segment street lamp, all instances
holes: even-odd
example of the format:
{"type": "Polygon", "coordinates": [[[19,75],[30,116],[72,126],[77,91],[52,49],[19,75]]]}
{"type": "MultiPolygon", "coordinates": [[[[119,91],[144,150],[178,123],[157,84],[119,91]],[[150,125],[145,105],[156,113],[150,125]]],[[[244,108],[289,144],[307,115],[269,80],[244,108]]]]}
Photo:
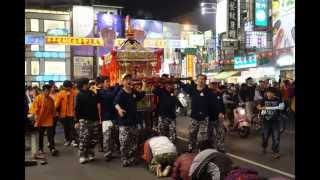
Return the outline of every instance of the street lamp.
{"type": "Polygon", "coordinates": [[[201,13],[202,15],[207,14],[216,14],[216,8],[217,4],[215,3],[202,3],[200,4],[201,8],[201,13]]]}

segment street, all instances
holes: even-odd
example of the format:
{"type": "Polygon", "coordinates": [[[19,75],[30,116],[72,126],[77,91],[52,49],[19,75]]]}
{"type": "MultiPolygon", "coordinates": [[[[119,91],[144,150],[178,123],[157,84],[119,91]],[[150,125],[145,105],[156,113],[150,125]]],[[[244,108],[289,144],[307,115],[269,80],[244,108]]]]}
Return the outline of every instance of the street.
{"type": "MultiPolygon", "coordinates": [[[[41,180],[45,179],[50,180],[99,180],[106,179],[126,180],[133,176],[136,179],[159,179],[148,171],[142,162],[139,165],[127,168],[122,168],[119,156],[110,162],[105,162],[103,159],[103,153],[97,152],[97,158],[95,162],[89,163],[82,165],[78,163],[78,154],[75,148],[63,146],[63,130],[58,128],[57,131],[57,148],[60,152],[60,157],[54,157],[48,156],[48,164],[31,167],[26,167],[25,175],[27,180],[41,180]]],[[[272,160],[270,151],[264,156],[260,155],[260,149],[261,139],[259,134],[253,133],[246,139],[239,138],[236,134],[228,136],[226,140],[226,147],[227,153],[232,159],[235,165],[243,167],[257,170],[261,176],[270,177],[281,176],[285,177],[284,173],[291,177],[294,176],[295,167],[294,150],[294,134],[290,133],[284,133],[282,136],[280,148],[281,158],[278,160],[272,160]]],[[[177,145],[179,152],[184,152],[187,148],[185,140],[187,136],[187,129],[189,121],[189,118],[185,117],[177,117],[177,128],[179,139],[177,145]]],[[[166,180],[171,178],[162,178],[166,180]]]]}

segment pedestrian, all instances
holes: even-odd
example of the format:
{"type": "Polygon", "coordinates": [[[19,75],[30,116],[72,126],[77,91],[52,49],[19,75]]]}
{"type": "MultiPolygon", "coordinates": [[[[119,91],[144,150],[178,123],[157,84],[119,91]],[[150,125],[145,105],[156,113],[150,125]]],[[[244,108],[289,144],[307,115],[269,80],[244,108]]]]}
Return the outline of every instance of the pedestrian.
{"type": "Polygon", "coordinates": [[[198,140],[208,139],[210,134],[209,129],[209,116],[214,116],[211,114],[215,113],[215,109],[209,106],[213,105],[210,102],[213,96],[209,89],[206,86],[206,76],[201,74],[197,75],[197,83],[191,82],[191,84],[186,84],[179,82],[180,87],[187,93],[191,96],[191,124],[189,128],[189,141],[188,146],[189,152],[194,152],[197,148],[197,144],[198,140]],[[199,137],[198,135],[199,132],[199,137]]]}
{"type": "MultiPolygon", "coordinates": [[[[58,90],[54,84],[53,82],[55,81],[50,81],[49,80],[49,85],[51,86],[50,93],[49,95],[54,101],[55,102],[58,92],[58,90]],[[51,82],[51,84],[50,83],[51,82]]],[[[56,129],[57,124],[59,120],[59,114],[56,110],[56,112],[53,119],[54,120],[53,123],[53,143],[55,143],[55,139],[56,129]]],[[[48,146],[49,148],[50,144],[48,141],[48,146]]]]}
{"type": "MultiPolygon", "coordinates": [[[[116,141],[115,137],[117,123],[115,119],[115,109],[113,104],[116,93],[120,90],[118,86],[112,87],[111,85],[110,78],[108,77],[104,77],[102,78],[103,84],[103,88],[98,91],[98,95],[101,101],[100,102],[100,108],[101,106],[100,114],[102,122],[102,132],[103,136],[102,141],[103,139],[103,145],[104,157],[106,161],[110,161],[112,158],[112,154],[113,152],[116,148],[116,141]]],[[[100,83],[97,80],[98,84],[100,83]]]]}
{"type": "Polygon", "coordinates": [[[80,129],[79,134],[79,156],[80,154],[79,162],[82,164],[95,160],[95,147],[98,142],[98,132],[99,118],[98,107],[99,99],[97,95],[93,92],[89,90],[89,79],[85,78],[81,78],[77,83],[79,91],[76,97],[76,108],[75,106],[76,119],[75,128],[80,129]]]}
{"type": "Polygon", "coordinates": [[[227,129],[224,126],[224,120],[225,108],[223,102],[223,92],[220,87],[218,83],[214,83],[212,87],[211,92],[209,98],[210,99],[209,104],[209,126],[208,124],[209,132],[209,139],[214,141],[214,147],[220,152],[225,153],[225,147],[224,143],[227,129]]]}
{"type": "Polygon", "coordinates": [[[132,76],[129,74],[125,74],[122,79],[123,88],[120,89],[115,98],[114,103],[115,108],[118,114],[119,134],[120,147],[122,164],[123,167],[127,167],[135,162],[135,154],[137,150],[137,144],[136,140],[137,132],[137,121],[136,117],[137,111],[137,102],[144,98],[145,94],[144,90],[145,90],[146,83],[143,81],[142,91],[140,92],[133,90],[132,81],[132,76]]]}
{"type": "Polygon", "coordinates": [[[73,89],[73,85],[71,81],[67,80],[63,82],[63,88],[56,96],[55,102],[55,106],[59,114],[59,117],[64,127],[65,141],[64,145],[69,147],[71,143],[73,146],[77,146],[76,142],[75,141],[75,137],[73,137],[74,133],[73,130],[74,122],[74,113],[75,115],[74,109],[74,105],[75,95],[76,97],[75,91],[71,90],[73,89]]]}
{"type": "Polygon", "coordinates": [[[144,144],[144,153],[143,157],[148,166],[148,169],[158,177],[164,177],[168,176],[171,170],[175,160],[177,156],[177,150],[175,145],[170,141],[168,137],[164,136],[156,136],[147,140],[144,144]]]}
{"type": "Polygon", "coordinates": [[[245,103],[246,114],[249,121],[251,121],[254,114],[253,112],[254,110],[255,105],[254,100],[256,89],[255,85],[254,84],[253,78],[250,77],[246,79],[246,84],[243,84],[241,89],[240,90],[240,95],[241,101],[245,103]]]}
{"type": "MultiPolygon", "coordinates": [[[[103,88],[104,84],[104,80],[103,77],[97,77],[96,80],[96,86],[94,90],[95,90],[94,92],[100,99],[100,92],[103,88]]],[[[102,126],[102,122],[99,122],[99,128],[98,149],[99,152],[103,152],[103,139],[102,126]]],[[[101,114],[101,103],[98,107],[99,113],[100,116],[101,114]]]]}
{"type": "Polygon", "coordinates": [[[50,92],[51,86],[47,84],[45,84],[42,89],[44,89],[43,90],[42,94],[37,96],[34,100],[32,105],[31,112],[35,117],[35,122],[34,127],[38,128],[39,136],[39,147],[38,145],[39,154],[43,154],[44,152],[43,146],[44,142],[44,134],[46,130],[49,144],[49,149],[52,156],[56,156],[59,152],[56,150],[53,138],[53,124],[55,113],[56,113],[53,99],[49,96],[50,92]]]}
{"type": "Polygon", "coordinates": [[[192,180],[224,180],[224,179],[232,169],[233,165],[233,163],[231,159],[226,155],[217,151],[217,150],[210,148],[210,142],[208,141],[202,141],[199,146],[200,147],[200,151],[194,158],[191,165],[189,172],[189,179],[192,180]]]}
{"type": "Polygon", "coordinates": [[[165,83],[164,86],[166,88],[162,88],[158,85],[154,86],[152,90],[152,93],[159,97],[158,113],[159,113],[158,129],[161,136],[167,136],[171,141],[171,142],[175,143],[176,139],[176,112],[177,106],[183,108],[183,106],[178,99],[175,93],[174,92],[174,88],[173,84],[167,83],[165,83]]]}
{"type": "Polygon", "coordinates": [[[280,140],[280,113],[281,105],[280,107],[281,102],[280,99],[275,96],[274,90],[273,88],[269,88],[266,92],[266,96],[261,103],[258,104],[257,107],[260,110],[264,110],[263,117],[263,121],[262,142],[262,154],[266,154],[266,149],[268,146],[268,141],[271,134],[272,136],[272,149],[273,153],[272,155],[274,159],[276,159],[280,158],[279,150],[280,140]]]}

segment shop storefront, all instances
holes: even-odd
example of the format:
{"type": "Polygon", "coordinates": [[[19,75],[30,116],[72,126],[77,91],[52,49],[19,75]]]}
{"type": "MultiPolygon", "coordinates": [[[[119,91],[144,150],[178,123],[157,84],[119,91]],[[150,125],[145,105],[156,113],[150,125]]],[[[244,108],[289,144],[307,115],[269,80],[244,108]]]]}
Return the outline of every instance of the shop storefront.
{"type": "Polygon", "coordinates": [[[70,46],[65,45],[61,45],[45,44],[45,36],[49,34],[52,36],[70,36],[70,16],[69,12],[55,11],[51,11],[35,10],[27,9],[25,13],[25,79],[26,85],[34,85],[41,86],[50,80],[54,80],[57,81],[57,85],[61,85],[64,80],[69,79],[71,74],[70,69],[70,46]]]}

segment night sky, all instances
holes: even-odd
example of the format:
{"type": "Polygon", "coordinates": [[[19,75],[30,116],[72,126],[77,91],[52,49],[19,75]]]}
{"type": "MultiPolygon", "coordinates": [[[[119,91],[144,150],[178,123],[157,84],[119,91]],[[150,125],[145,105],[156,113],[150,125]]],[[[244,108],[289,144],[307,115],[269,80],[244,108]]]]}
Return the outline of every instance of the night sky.
{"type": "Polygon", "coordinates": [[[90,5],[90,3],[102,5],[106,5],[123,6],[124,10],[123,15],[130,15],[134,18],[149,19],[159,20],[169,22],[174,22],[194,24],[199,26],[199,30],[203,31],[208,30],[213,28],[214,16],[211,14],[205,15],[201,15],[200,6],[200,0],[25,0],[27,6],[25,6],[30,8],[29,4],[33,7],[37,6],[41,8],[59,7],[61,5],[90,5]]]}

